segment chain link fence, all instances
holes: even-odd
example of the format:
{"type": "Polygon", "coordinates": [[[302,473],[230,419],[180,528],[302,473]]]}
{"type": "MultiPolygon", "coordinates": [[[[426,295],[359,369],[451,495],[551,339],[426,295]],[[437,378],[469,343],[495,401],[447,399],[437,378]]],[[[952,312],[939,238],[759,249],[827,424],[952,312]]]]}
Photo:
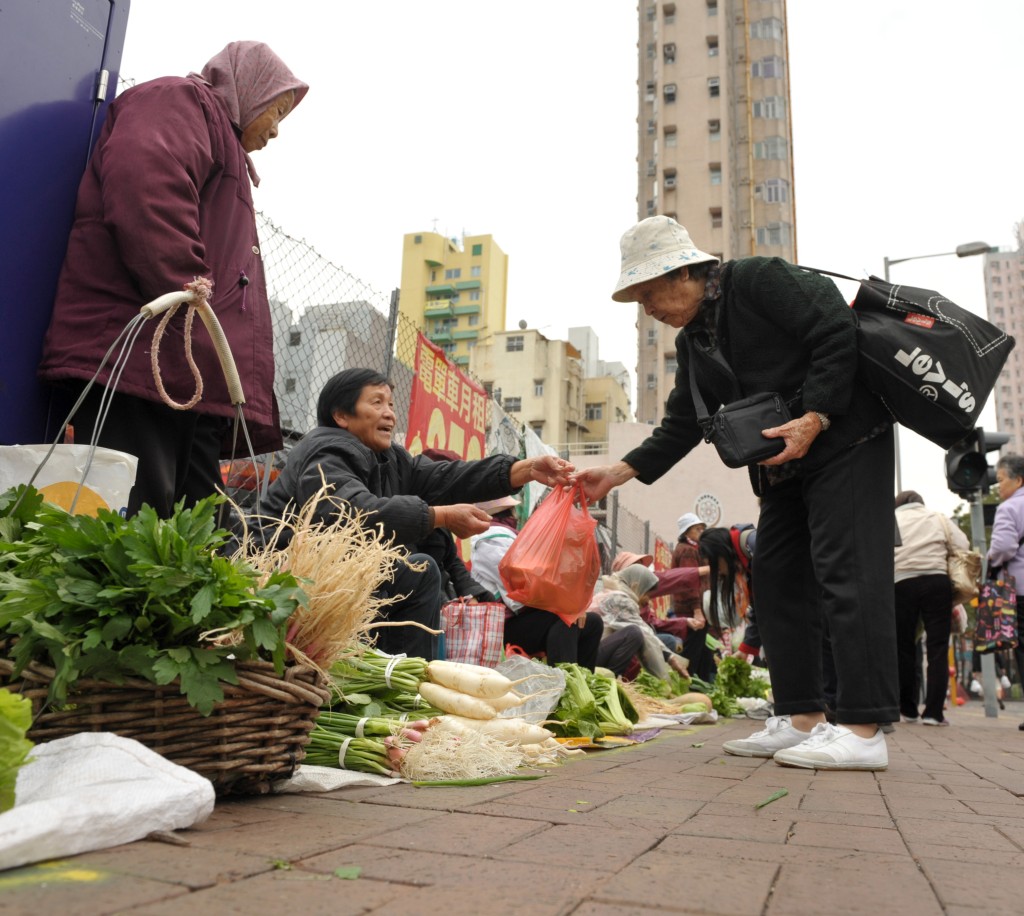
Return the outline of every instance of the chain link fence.
{"type": "MultiPolygon", "coordinates": [[[[305,241],[294,238],[261,212],[256,215],[272,316],[275,360],[275,389],[286,448],[315,426],[318,394],[331,376],[345,368],[361,367],[376,368],[388,375],[393,382],[399,441],[406,441],[419,327],[398,312],[398,290],[384,294],[324,257],[305,241]]],[[[599,521],[598,535],[605,573],[618,550],[649,553],[654,547],[649,524],[621,507],[616,491],[593,512],[599,521]]],[[[486,452],[524,457],[528,452],[528,439],[536,435],[504,410],[497,401],[489,397],[489,420],[486,436],[486,452]]],[[[285,455],[269,456],[267,462],[282,465],[285,455]]],[[[464,366],[462,371],[482,385],[464,366]]],[[[246,494],[234,493],[244,503],[246,494]]],[[[538,441],[531,448],[544,447],[538,441]]],[[[271,475],[261,475],[266,483],[271,475]]]]}

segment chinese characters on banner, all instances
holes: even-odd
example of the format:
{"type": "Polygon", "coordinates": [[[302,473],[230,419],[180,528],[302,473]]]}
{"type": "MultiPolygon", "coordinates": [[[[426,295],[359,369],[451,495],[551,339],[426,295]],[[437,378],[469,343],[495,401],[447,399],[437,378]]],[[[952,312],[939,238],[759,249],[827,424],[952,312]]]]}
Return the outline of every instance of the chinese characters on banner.
{"type": "Polygon", "coordinates": [[[442,350],[433,344],[422,333],[418,335],[407,435],[408,449],[414,456],[429,448],[449,449],[468,461],[483,458],[488,410],[488,399],[485,390],[462,373],[460,369],[448,360],[442,350]]]}
{"type": "MultiPolygon", "coordinates": [[[[670,569],[672,564],[672,547],[659,537],[655,537],[654,559],[653,568],[655,572],[659,572],[670,569]]],[[[671,595],[664,595],[651,602],[651,609],[658,618],[664,619],[668,617],[671,609],[672,599],[671,595]]]]}

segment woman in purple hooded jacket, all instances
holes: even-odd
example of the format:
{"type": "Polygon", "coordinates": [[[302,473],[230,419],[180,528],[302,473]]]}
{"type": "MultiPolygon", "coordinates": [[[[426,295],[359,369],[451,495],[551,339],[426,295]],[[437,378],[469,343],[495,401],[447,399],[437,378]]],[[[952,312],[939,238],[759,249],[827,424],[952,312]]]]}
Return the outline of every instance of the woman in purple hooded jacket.
{"type": "MultiPolygon", "coordinates": [[[[155,79],[130,89],[114,100],[79,188],[73,225],[39,369],[40,378],[69,387],[76,396],[95,372],[110,345],[143,304],[203,277],[214,286],[210,302],[230,344],[245,396],[244,414],[257,453],[281,447],[274,381],[272,326],[250,185],[260,182],[249,155],[277,136],[279,123],[302,100],[308,89],[266,44],[252,41],[231,42],[197,74],[155,79]]],[[[210,336],[195,322],[191,349],[205,386],[201,400],[190,410],[175,410],[160,401],[151,364],[151,331],[146,327],[120,378],[98,444],[138,456],[137,481],[127,507],[131,515],[145,502],[166,518],[179,498],[190,504],[214,492],[220,483],[219,460],[228,444],[233,409],[210,336]]],[[[186,402],[196,387],[184,358],[184,308],[169,323],[160,352],[159,371],[169,396],[186,402]]],[[[96,386],[73,419],[77,442],[90,442],[104,387],[96,386]]],[[[98,379],[102,386],[110,384],[109,367],[98,379]]]]}

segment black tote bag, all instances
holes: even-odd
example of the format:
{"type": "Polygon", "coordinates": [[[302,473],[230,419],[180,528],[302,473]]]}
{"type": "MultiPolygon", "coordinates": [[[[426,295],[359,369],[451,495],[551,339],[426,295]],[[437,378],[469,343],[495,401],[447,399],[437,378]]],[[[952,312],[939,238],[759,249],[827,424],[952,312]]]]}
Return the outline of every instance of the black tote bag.
{"type": "MultiPolygon", "coordinates": [[[[867,387],[883,401],[896,421],[947,450],[972,430],[1016,341],[1004,331],[933,290],[891,284],[873,276],[861,283],[853,304],[858,325],[859,375],[867,387]]],[[[846,276],[812,268],[803,268],[817,273],[854,280],[846,276]]]]}

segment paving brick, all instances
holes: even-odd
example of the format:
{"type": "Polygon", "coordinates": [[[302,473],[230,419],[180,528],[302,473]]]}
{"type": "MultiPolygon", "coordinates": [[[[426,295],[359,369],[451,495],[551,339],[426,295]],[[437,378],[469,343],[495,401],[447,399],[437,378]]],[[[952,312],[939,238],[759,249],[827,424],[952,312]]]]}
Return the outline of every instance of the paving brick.
{"type": "Polygon", "coordinates": [[[921,866],[944,906],[949,907],[957,906],[972,907],[975,914],[1012,913],[1020,914],[1024,892],[1024,876],[1010,872],[988,870],[988,879],[982,879],[977,865],[941,859],[921,859],[921,866]]]}
{"type": "Polygon", "coordinates": [[[371,844],[392,848],[446,852],[463,855],[470,851],[477,855],[491,854],[527,836],[542,832],[544,828],[535,821],[518,819],[509,816],[501,817],[457,813],[440,815],[425,823],[406,825],[401,828],[377,834],[366,841],[371,844]]]}
{"type": "Polygon", "coordinates": [[[908,843],[916,841],[940,845],[963,846],[1012,852],[1020,851],[1021,847],[1012,839],[1008,839],[1001,830],[989,824],[974,823],[973,824],[950,820],[940,822],[915,818],[901,817],[899,821],[900,831],[906,838],[908,843]]]}
{"type": "Polygon", "coordinates": [[[768,815],[746,819],[733,817],[698,814],[671,832],[697,836],[722,837],[771,843],[785,843],[794,818],[788,811],[780,815],[768,815]]]}
{"type": "Polygon", "coordinates": [[[752,861],[784,863],[820,864],[835,868],[847,868],[862,871],[882,864],[896,866],[908,862],[907,854],[890,854],[840,848],[780,845],[712,837],[690,837],[676,834],[666,837],[659,845],[656,851],[673,855],[697,855],[707,857],[718,855],[724,860],[741,862],[752,861]]]}
{"type": "Polygon", "coordinates": [[[901,836],[895,831],[865,827],[845,826],[840,830],[836,830],[834,825],[798,820],[793,827],[789,843],[794,846],[821,846],[856,849],[862,851],[895,854],[906,853],[906,846],[901,836]]]}
{"type": "Polygon", "coordinates": [[[748,862],[744,864],[742,880],[687,880],[687,876],[701,875],[716,876],[721,874],[722,860],[698,855],[682,858],[655,851],[639,858],[605,883],[600,890],[591,894],[590,899],[619,905],[632,904],[639,910],[641,900],[644,908],[653,907],[698,912],[756,916],[762,912],[778,868],[777,864],[764,862],[748,862]]]}
{"type": "MultiPolygon", "coordinates": [[[[3,872],[0,876],[0,911],[6,916],[40,916],[59,913],[63,916],[104,916],[109,913],[118,913],[149,902],[175,899],[189,893],[186,887],[141,877],[124,875],[82,865],[77,858],[49,862],[3,872]]],[[[179,901],[178,913],[183,912],[179,901]]]]}
{"type": "Polygon", "coordinates": [[[915,916],[941,916],[943,909],[925,878],[911,862],[876,864],[864,873],[846,869],[835,869],[828,865],[783,864],[775,884],[767,912],[768,916],[820,916],[824,913],[835,916],[839,914],[906,913],[915,916]]]}
{"type": "Polygon", "coordinates": [[[595,831],[589,828],[570,825],[554,825],[542,832],[505,847],[501,852],[502,861],[533,862],[556,866],[575,866],[584,862],[588,867],[611,873],[619,871],[639,856],[649,851],[657,841],[656,836],[642,830],[605,830],[595,831]]]}
{"type": "Polygon", "coordinates": [[[993,850],[989,848],[978,848],[962,845],[944,845],[915,840],[906,840],[911,852],[917,859],[943,859],[985,866],[1006,866],[1024,874],[1024,852],[1020,851],[993,850]]]}
{"type": "Polygon", "coordinates": [[[819,789],[815,789],[805,794],[800,804],[800,811],[847,811],[859,814],[887,817],[889,813],[885,800],[878,794],[835,792],[819,789]]]}
{"type": "Polygon", "coordinates": [[[929,817],[940,813],[944,818],[960,814],[974,814],[966,804],[951,796],[942,797],[899,796],[886,798],[890,812],[898,818],[904,815],[914,817],[929,817]]]}

